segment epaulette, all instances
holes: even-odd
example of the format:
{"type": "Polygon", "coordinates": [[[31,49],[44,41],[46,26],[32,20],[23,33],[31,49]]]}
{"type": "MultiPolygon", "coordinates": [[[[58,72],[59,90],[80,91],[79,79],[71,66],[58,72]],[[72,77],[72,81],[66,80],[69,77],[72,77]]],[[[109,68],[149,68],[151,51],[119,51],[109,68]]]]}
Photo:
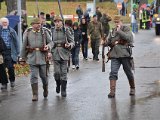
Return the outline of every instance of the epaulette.
{"type": "Polygon", "coordinates": [[[68,33],[73,35],[73,30],[69,27],[65,27],[65,31],[68,32],[70,32],[68,33]]]}
{"type": "Polygon", "coordinates": [[[42,29],[46,32],[48,32],[51,37],[51,30],[45,27],[42,27],[42,29]]]}
{"type": "Polygon", "coordinates": [[[26,32],[30,32],[33,28],[32,27],[28,27],[24,32],[25,35],[26,32]]]}

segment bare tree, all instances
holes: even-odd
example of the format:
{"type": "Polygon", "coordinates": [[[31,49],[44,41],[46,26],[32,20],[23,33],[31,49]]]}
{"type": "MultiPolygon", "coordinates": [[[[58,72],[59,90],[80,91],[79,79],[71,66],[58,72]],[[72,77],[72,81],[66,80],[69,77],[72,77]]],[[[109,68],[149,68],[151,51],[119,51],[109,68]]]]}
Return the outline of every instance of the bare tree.
{"type": "MultiPolygon", "coordinates": [[[[17,0],[5,0],[5,1],[7,8],[7,13],[8,15],[11,11],[16,10],[17,10],[17,0]]],[[[21,5],[23,10],[26,10],[26,0],[21,0],[21,5]]]]}

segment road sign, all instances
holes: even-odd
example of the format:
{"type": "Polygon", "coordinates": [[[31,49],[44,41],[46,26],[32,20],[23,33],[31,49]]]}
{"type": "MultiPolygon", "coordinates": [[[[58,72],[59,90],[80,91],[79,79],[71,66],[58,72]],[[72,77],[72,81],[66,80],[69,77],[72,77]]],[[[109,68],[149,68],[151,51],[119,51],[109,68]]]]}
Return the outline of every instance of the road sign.
{"type": "Polygon", "coordinates": [[[122,9],[122,4],[123,3],[119,2],[117,4],[117,9],[120,10],[122,9]]]}

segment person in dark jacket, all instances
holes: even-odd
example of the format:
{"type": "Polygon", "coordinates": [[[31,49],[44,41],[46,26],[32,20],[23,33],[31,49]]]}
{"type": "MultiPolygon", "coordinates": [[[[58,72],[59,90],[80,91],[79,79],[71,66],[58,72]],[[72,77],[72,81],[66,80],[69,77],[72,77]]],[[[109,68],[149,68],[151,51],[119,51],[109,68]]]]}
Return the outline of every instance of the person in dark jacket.
{"type": "Polygon", "coordinates": [[[112,18],[105,13],[104,12],[100,20],[102,24],[104,34],[107,36],[108,36],[110,28],[109,23],[112,19],[112,18]]]}
{"type": "Polygon", "coordinates": [[[97,19],[99,22],[102,16],[102,14],[100,10],[100,7],[96,7],[96,11],[97,19]]]}
{"type": "Polygon", "coordinates": [[[9,21],[6,17],[0,19],[0,23],[2,26],[0,29],[0,33],[1,37],[2,37],[7,49],[4,52],[4,62],[5,66],[8,70],[9,79],[11,84],[9,85],[13,88],[15,85],[15,71],[14,64],[17,62],[20,51],[20,47],[18,37],[15,30],[10,27],[9,25],[9,21]]]}
{"type": "Polygon", "coordinates": [[[88,58],[88,39],[87,30],[87,26],[88,26],[85,18],[83,17],[80,25],[80,29],[82,33],[82,43],[81,41],[82,51],[83,57],[86,61],[88,58]]]}
{"type": "Polygon", "coordinates": [[[5,43],[4,43],[2,38],[0,35],[0,82],[2,85],[1,90],[6,90],[7,88],[8,79],[7,76],[4,65],[3,60],[3,55],[5,48],[6,50],[5,43]]]}
{"type": "Polygon", "coordinates": [[[87,23],[89,23],[91,19],[89,13],[91,12],[91,8],[88,8],[84,13],[84,15],[83,15],[86,20],[87,23]]]}
{"type": "Polygon", "coordinates": [[[80,30],[78,26],[78,23],[76,22],[74,22],[73,27],[74,33],[74,37],[75,45],[72,49],[71,51],[72,57],[72,66],[73,70],[75,67],[78,71],[79,67],[79,56],[80,46],[82,39],[81,31],[80,30]]]}
{"type": "Polygon", "coordinates": [[[78,22],[80,22],[83,14],[83,11],[80,5],[79,4],[76,10],[76,14],[78,15],[78,22]]]}

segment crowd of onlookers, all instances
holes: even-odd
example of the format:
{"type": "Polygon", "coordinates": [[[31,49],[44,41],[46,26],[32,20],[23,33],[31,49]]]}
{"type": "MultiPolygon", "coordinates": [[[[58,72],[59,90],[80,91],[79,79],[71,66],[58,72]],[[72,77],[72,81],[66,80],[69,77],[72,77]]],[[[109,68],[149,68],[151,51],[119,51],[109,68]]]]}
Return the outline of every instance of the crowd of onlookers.
{"type": "MultiPolygon", "coordinates": [[[[78,20],[74,21],[71,20],[73,19],[66,19],[64,25],[69,28],[72,34],[74,34],[75,47],[71,50],[72,66],[73,69],[79,69],[79,58],[80,48],[81,48],[84,60],[88,60],[88,47],[90,43],[91,45],[93,57],[93,60],[98,61],[99,61],[98,54],[99,56],[99,48],[101,40],[105,37],[103,36],[109,34],[110,25],[109,27],[109,21],[111,21],[111,17],[109,16],[105,13],[101,13],[101,11],[99,7],[96,8],[96,13],[92,16],[89,14],[91,10],[92,9],[88,9],[84,12],[79,4],[76,10],[76,13],[78,17],[78,20]]],[[[20,50],[19,42],[17,37],[18,27],[11,28],[9,25],[9,20],[4,17],[0,19],[0,46],[1,44],[0,51],[0,62],[0,75],[0,81],[2,85],[1,89],[7,89],[7,84],[9,79],[11,84],[11,88],[15,86],[15,73],[14,64],[17,63],[20,50]],[[8,68],[7,72],[6,73],[6,68],[8,68]],[[7,77],[7,73],[8,75],[10,77],[7,77]]],[[[55,26],[54,21],[55,14],[52,10],[50,14],[46,14],[43,12],[41,12],[36,16],[41,20],[41,25],[46,28],[50,31],[55,26]]],[[[28,26],[24,18],[22,16],[22,35],[28,27],[28,26]]]]}

